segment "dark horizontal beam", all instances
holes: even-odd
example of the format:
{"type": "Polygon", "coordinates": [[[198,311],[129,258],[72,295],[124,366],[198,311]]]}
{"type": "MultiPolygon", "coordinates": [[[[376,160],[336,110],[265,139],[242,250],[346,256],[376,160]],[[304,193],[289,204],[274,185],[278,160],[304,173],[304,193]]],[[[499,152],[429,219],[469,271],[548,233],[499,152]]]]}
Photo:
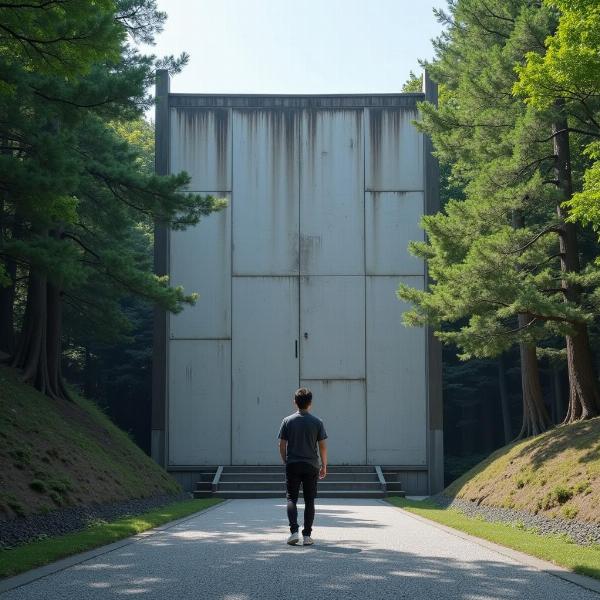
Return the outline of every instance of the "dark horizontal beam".
{"type": "Polygon", "coordinates": [[[169,94],[169,106],[174,107],[205,108],[224,108],[307,109],[400,108],[416,109],[417,102],[424,100],[425,96],[421,93],[404,94],[346,95],[224,95],[202,94],[169,94]]]}

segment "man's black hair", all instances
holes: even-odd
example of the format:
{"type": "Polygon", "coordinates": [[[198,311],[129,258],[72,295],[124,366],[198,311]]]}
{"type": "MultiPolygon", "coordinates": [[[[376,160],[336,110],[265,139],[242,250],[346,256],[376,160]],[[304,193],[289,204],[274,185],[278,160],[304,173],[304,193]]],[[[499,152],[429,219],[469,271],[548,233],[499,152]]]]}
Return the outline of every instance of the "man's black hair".
{"type": "Polygon", "coordinates": [[[295,392],[294,399],[297,406],[300,410],[304,410],[311,404],[312,400],[312,392],[307,388],[302,387],[295,392]]]}

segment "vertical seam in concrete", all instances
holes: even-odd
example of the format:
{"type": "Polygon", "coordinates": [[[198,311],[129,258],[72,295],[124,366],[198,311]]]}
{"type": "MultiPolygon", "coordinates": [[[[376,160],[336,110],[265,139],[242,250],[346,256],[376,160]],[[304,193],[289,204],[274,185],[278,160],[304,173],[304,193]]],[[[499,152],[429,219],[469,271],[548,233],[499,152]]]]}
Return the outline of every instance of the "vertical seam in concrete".
{"type": "Polygon", "coordinates": [[[364,371],[365,380],[364,387],[365,411],[365,465],[369,465],[368,434],[368,371],[367,334],[368,336],[367,319],[368,312],[367,305],[367,267],[366,254],[367,250],[366,229],[366,136],[366,120],[367,108],[363,107],[362,113],[363,163],[363,271],[364,293],[364,371]]]}
{"type": "Polygon", "coordinates": [[[297,111],[298,125],[298,334],[298,386],[300,386],[302,369],[303,343],[302,345],[301,328],[302,309],[301,300],[302,274],[301,264],[302,252],[302,234],[301,211],[302,170],[303,136],[304,111],[297,111]]]}
{"type": "Polygon", "coordinates": [[[234,304],[233,286],[234,276],[234,264],[233,260],[234,244],[234,151],[234,131],[235,122],[233,109],[230,109],[230,124],[229,131],[231,138],[230,180],[231,195],[230,196],[230,295],[230,360],[230,396],[229,400],[230,408],[230,456],[229,463],[233,466],[233,436],[234,432],[233,427],[233,371],[234,367],[233,362],[233,326],[234,304]]]}

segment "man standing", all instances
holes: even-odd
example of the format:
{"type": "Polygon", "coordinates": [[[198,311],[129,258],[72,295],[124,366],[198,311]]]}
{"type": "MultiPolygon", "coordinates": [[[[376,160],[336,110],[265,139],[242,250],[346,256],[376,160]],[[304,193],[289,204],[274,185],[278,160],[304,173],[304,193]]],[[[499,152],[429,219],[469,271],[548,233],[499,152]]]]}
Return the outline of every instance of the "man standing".
{"type": "Polygon", "coordinates": [[[287,512],[291,534],[286,542],[291,545],[297,544],[299,540],[297,517],[297,504],[300,486],[302,484],[305,505],[304,516],[304,527],[302,531],[304,545],[313,545],[311,536],[315,510],[314,504],[317,492],[317,478],[323,479],[327,473],[327,450],[325,440],[327,436],[322,420],[308,413],[312,406],[312,392],[306,388],[299,388],[294,394],[294,402],[299,410],[283,419],[278,436],[280,454],[286,468],[287,512]],[[317,450],[318,443],[321,462],[320,468],[317,450]]]}

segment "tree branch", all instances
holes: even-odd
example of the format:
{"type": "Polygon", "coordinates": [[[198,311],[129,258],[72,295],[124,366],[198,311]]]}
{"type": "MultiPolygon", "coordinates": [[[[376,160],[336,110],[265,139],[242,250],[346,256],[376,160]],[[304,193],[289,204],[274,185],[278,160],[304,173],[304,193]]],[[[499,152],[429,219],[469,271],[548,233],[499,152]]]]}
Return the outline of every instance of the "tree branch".
{"type": "Polygon", "coordinates": [[[549,225],[536,234],[532,239],[522,246],[514,250],[507,252],[501,252],[505,255],[515,254],[519,254],[535,243],[540,238],[548,233],[560,233],[561,231],[560,226],[554,225],[549,225]]]}

